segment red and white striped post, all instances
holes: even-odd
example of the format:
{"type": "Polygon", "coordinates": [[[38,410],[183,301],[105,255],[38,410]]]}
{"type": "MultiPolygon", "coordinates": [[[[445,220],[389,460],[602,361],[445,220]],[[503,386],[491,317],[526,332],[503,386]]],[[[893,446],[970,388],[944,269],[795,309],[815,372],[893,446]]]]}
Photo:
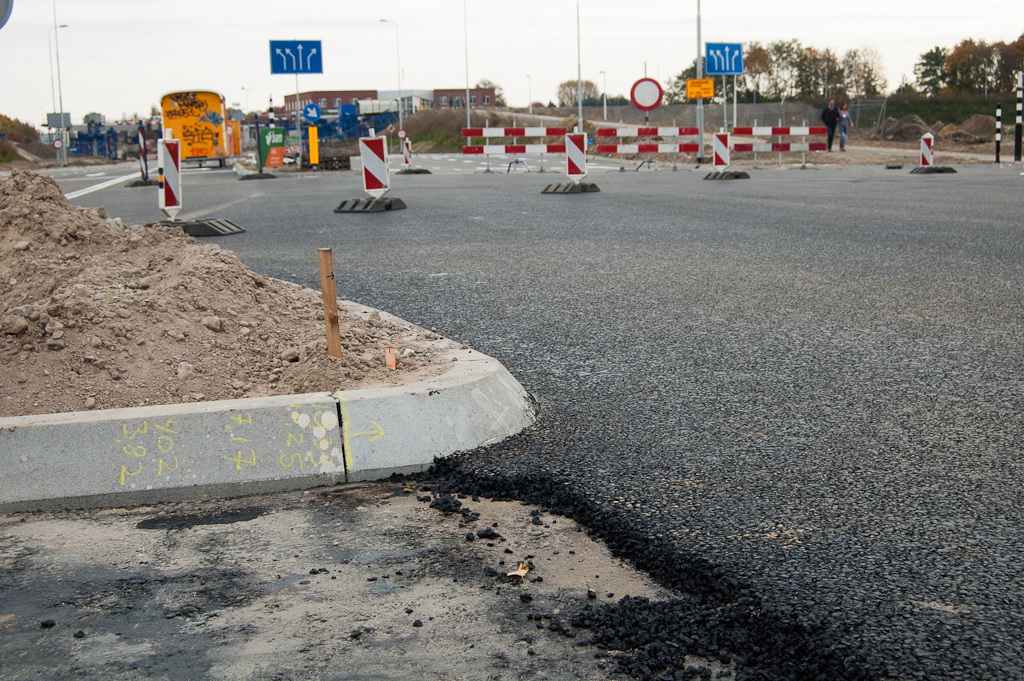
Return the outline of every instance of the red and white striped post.
{"type": "Polygon", "coordinates": [[[387,158],[387,142],[385,137],[371,137],[367,138],[360,138],[359,143],[360,153],[363,170],[363,181],[364,191],[375,199],[379,199],[391,189],[389,168],[387,158]]]}
{"type": "Polygon", "coordinates": [[[716,171],[722,171],[729,166],[730,162],[729,141],[729,133],[714,133],[713,158],[713,166],[716,171]]]}
{"type": "Polygon", "coordinates": [[[180,141],[165,136],[158,141],[159,188],[158,195],[158,206],[173,222],[181,206],[181,168],[180,141]]]}
{"type": "Polygon", "coordinates": [[[933,153],[934,135],[930,132],[924,134],[921,139],[921,167],[930,167],[934,165],[934,157],[933,153]]]}
{"type": "Polygon", "coordinates": [[[576,185],[587,176],[588,172],[586,155],[587,153],[587,139],[584,133],[574,133],[565,135],[567,159],[566,170],[569,179],[576,185]]]}
{"type": "Polygon", "coordinates": [[[412,150],[411,141],[407,139],[402,140],[403,152],[403,165],[404,169],[408,169],[410,167],[411,163],[412,150]]]}

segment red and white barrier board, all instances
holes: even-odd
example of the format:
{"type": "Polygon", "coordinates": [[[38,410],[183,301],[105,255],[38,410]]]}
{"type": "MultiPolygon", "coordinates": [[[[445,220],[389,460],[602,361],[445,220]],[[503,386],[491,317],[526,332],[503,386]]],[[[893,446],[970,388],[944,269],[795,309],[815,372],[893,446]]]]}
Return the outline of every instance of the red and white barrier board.
{"type": "Polygon", "coordinates": [[[567,128],[523,127],[509,127],[505,128],[466,128],[462,129],[462,137],[545,137],[564,136],[567,132],[567,128]]]}
{"type": "Polygon", "coordinates": [[[823,136],[827,134],[827,128],[822,126],[818,127],[794,126],[772,127],[764,126],[766,127],[734,127],[731,134],[742,136],[772,136],[776,135],[799,136],[823,136]]]}
{"type": "Polygon", "coordinates": [[[383,137],[372,137],[368,138],[360,138],[359,143],[360,152],[363,169],[363,181],[364,189],[372,198],[380,198],[391,189],[390,176],[387,158],[387,140],[383,137]]]}
{"type": "Polygon", "coordinates": [[[664,137],[695,136],[699,135],[699,128],[695,127],[624,127],[620,128],[598,128],[595,134],[595,138],[610,137],[664,137]]]}
{"type": "Polygon", "coordinates": [[[560,154],[566,152],[566,148],[564,144],[524,144],[520,145],[473,145],[463,147],[462,153],[471,155],[488,154],[550,153],[556,153],[560,154]]]}
{"type": "Polygon", "coordinates": [[[412,148],[411,141],[407,139],[403,139],[402,143],[403,149],[403,165],[407,168],[411,165],[412,148]]]}
{"type": "Polygon", "coordinates": [[[566,142],[565,146],[567,154],[566,172],[570,180],[575,183],[578,183],[587,176],[588,172],[586,155],[587,151],[587,139],[585,134],[566,134],[565,138],[566,142]]]}
{"type": "Polygon", "coordinates": [[[934,162],[933,150],[934,140],[934,135],[931,133],[927,133],[921,137],[921,167],[928,167],[933,166],[934,162]]]}
{"type": "Polygon", "coordinates": [[[158,194],[158,207],[173,221],[181,206],[181,166],[180,141],[166,137],[158,140],[159,189],[158,194]]]}
{"type": "Polygon", "coordinates": [[[729,141],[729,133],[715,133],[713,145],[713,166],[716,170],[723,169],[729,166],[730,162],[729,141]]]}

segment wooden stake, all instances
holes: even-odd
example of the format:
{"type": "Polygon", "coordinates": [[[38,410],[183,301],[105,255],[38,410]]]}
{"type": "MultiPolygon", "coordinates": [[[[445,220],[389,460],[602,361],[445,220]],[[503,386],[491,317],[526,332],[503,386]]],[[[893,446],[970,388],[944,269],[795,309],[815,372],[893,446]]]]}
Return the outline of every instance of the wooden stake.
{"type": "Polygon", "coordinates": [[[335,277],[333,267],[332,252],[330,248],[322,248],[318,251],[327,340],[329,356],[340,358],[342,356],[335,285],[335,277]]]}
{"type": "Polygon", "coordinates": [[[385,357],[386,367],[391,370],[396,370],[396,356],[394,347],[389,346],[385,348],[385,357]]]}

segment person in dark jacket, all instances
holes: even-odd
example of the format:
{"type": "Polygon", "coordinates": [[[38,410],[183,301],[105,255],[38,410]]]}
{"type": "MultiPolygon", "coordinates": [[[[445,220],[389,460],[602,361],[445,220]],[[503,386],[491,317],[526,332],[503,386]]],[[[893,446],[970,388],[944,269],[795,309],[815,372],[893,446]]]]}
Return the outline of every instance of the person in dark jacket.
{"type": "Polygon", "coordinates": [[[835,105],[835,99],[829,99],[828,104],[822,112],[821,119],[827,128],[827,150],[831,153],[836,129],[838,123],[840,119],[840,114],[835,105]]]}

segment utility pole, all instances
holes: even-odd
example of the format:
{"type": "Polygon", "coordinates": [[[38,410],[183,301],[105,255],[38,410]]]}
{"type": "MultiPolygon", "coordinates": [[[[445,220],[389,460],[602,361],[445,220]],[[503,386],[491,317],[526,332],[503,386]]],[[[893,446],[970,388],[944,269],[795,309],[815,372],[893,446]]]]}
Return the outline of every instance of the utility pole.
{"type": "MultiPolygon", "coordinates": [[[[697,120],[699,132],[698,153],[697,160],[698,164],[703,164],[704,160],[704,122],[703,99],[699,97],[697,107],[697,120]]],[[[697,0],[697,79],[703,79],[703,57],[701,41],[701,19],[700,0],[697,0]]]]}

